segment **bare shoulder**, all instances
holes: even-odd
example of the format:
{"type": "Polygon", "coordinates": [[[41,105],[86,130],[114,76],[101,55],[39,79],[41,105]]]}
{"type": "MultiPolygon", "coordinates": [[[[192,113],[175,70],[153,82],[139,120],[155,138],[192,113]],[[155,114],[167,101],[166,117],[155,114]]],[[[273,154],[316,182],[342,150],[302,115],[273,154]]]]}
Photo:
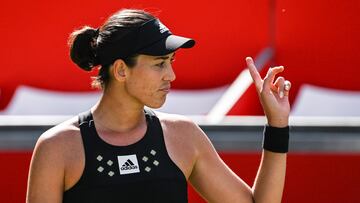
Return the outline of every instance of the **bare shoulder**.
{"type": "Polygon", "coordinates": [[[188,117],[181,115],[175,114],[171,114],[159,112],[155,112],[158,117],[161,123],[164,130],[168,130],[172,132],[178,132],[182,134],[182,136],[196,136],[204,134],[200,127],[191,119],[188,117]]]}
{"type": "Polygon", "coordinates": [[[169,137],[174,139],[178,142],[184,144],[188,150],[191,146],[196,153],[201,149],[204,144],[208,146],[211,145],[210,141],[207,136],[204,132],[191,118],[181,115],[156,112],[156,114],[159,118],[163,129],[165,137],[169,137]]]}
{"type": "Polygon", "coordinates": [[[51,128],[42,134],[37,141],[34,151],[36,154],[40,154],[43,156],[52,156],[52,158],[56,158],[57,160],[62,159],[66,160],[66,154],[73,152],[75,148],[81,146],[81,136],[76,116],[70,119],[51,128]]]}
{"type": "Polygon", "coordinates": [[[61,123],[53,127],[46,131],[40,136],[38,140],[38,144],[55,144],[53,145],[61,144],[64,142],[72,141],[75,137],[76,140],[76,136],[80,136],[80,132],[78,124],[77,119],[78,118],[74,117],[61,123]]]}

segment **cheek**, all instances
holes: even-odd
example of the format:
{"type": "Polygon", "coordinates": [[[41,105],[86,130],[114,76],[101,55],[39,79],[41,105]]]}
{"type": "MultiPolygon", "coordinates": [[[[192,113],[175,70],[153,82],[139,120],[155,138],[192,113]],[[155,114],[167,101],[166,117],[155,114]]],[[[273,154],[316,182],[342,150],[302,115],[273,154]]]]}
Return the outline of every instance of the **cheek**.
{"type": "Polygon", "coordinates": [[[150,107],[154,108],[158,108],[162,106],[166,99],[166,93],[159,91],[159,90],[163,85],[162,76],[161,72],[149,69],[142,69],[134,69],[134,71],[130,73],[130,77],[126,81],[126,89],[127,93],[143,104],[150,107]]]}
{"type": "Polygon", "coordinates": [[[146,82],[148,81],[144,78],[137,78],[139,79],[128,81],[126,84],[127,89],[128,93],[132,95],[133,96],[139,97],[144,96],[148,96],[151,94],[152,90],[152,85],[148,83],[152,83],[150,82],[146,82]]]}
{"type": "Polygon", "coordinates": [[[166,94],[160,91],[159,92],[160,85],[155,81],[148,78],[140,78],[135,81],[134,80],[127,82],[127,88],[128,94],[135,98],[140,102],[145,105],[151,108],[157,108],[161,107],[164,103],[166,99],[166,94]]]}
{"type": "Polygon", "coordinates": [[[154,80],[154,79],[148,76],[142,75],[140,76],[131,78],[131,79],[126,82],[126,87],[129,94],[141,100],[145,99],[148,97],[152,97],[156,94],[159,87],[158,86],[154,80]]]}

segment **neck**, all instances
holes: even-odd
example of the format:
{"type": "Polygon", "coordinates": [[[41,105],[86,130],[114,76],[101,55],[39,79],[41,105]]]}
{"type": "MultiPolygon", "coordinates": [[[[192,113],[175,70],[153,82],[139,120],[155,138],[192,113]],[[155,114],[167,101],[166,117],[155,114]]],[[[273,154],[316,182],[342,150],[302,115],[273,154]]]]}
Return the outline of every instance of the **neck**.
{"type": "Polygon", "coordinates": [[[105,90],[100,100],[92,109],[93,116],[97,127],[101,128],[106,131],[111,132],[115,132],[124,133],[132,131],[139,127],[143,126],[146,123],[143,108],[144,110],[144,105],[136,101],[124,91],[113,91],[110,86],[107,90],[105,90]]]}

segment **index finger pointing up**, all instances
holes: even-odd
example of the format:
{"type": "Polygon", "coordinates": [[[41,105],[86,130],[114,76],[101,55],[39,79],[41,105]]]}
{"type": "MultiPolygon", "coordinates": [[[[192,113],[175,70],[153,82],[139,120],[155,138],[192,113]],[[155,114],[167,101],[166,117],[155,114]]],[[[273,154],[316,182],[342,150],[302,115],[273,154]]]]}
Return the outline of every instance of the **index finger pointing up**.
{"type": "Polygon", "coordinates": [[[256,87],[261,87],[262,81],[262,79],[256,67],[252,58],[250,57],[246,57],[246,60],[247,66],[249,70],[251,76],[254,82],[256,87]]]}

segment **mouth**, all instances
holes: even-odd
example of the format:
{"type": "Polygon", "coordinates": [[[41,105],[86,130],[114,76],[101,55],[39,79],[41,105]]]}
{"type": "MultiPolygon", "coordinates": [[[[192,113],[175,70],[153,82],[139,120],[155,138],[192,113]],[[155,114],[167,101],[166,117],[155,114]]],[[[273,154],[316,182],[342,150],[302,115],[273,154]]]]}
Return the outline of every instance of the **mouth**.
{"type": "Polygon", "coordinates": [[[166,93],[170,92],[171,87],[172,86],[168,85],[164,87],[159,89],[161,91],[166,93]]]}

